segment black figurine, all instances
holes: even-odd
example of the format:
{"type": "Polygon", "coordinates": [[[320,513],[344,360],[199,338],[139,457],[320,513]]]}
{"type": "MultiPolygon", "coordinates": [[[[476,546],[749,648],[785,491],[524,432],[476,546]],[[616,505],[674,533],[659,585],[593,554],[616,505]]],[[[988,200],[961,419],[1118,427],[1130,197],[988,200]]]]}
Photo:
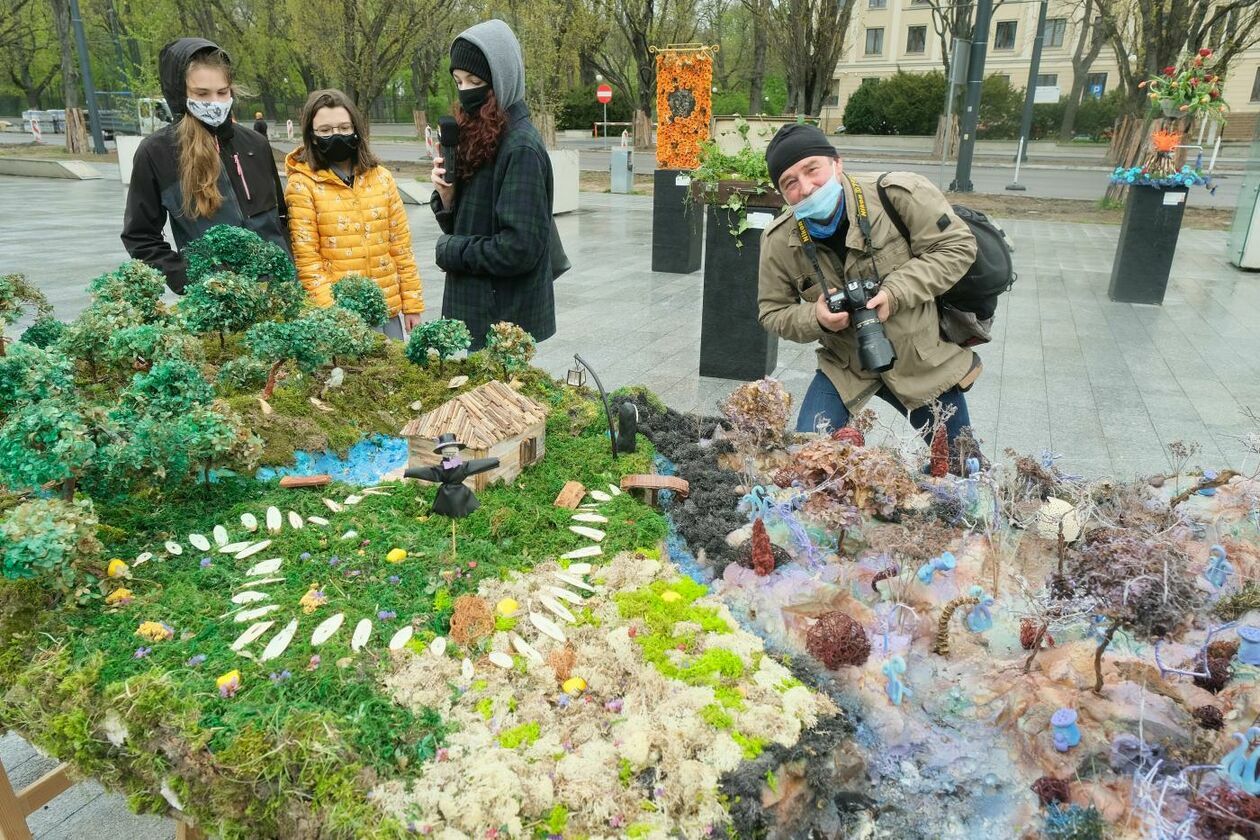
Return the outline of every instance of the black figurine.
{"type": "Polygon", "coordinates": [[[463,461],[458,454],[467,446],[458,441],[453,433],[443,433],[438,440],[433,452],[443,456],[441,462],[436,466],[408,468],[403,476],[441,484],[432,506],[433,512],[450,517],[452,521],[452,554],[455,554],[455,525],[457,519],[467,517],[481,506],[472,490],[463,483],[468,477],[500,467],[499,458],[482,458],[463,461]]]}

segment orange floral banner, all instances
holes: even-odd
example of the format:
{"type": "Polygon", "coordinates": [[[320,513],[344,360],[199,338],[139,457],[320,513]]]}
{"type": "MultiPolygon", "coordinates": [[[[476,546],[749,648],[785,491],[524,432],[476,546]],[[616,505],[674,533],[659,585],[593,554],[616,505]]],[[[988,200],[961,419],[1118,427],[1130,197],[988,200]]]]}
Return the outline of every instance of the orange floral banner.
{"type": "Polygon", "coordinates": [[[667,50],[657,53],[657,166],[663,169],[692,169],[698,166],[700,144],[710,138],[713,69],[712,54],[707,50],[667,50]]]}

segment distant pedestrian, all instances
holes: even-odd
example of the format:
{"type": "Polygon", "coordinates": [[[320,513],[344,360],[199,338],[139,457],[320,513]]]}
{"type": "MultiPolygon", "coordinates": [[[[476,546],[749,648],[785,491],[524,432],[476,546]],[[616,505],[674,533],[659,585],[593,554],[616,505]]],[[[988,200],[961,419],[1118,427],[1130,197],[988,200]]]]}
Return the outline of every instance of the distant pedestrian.
{"type": "Polygon", "coordinates": [[[501,20],[489,20],[462,32],[450,48],[451,70],[459,93],[454,112],[459,128],[454,184],[446,180],[447,164],[440,154],[435,155],[431,179],[435,187],[430,203],[442,232],[436,244],[436,264],[446,272],[442,316],[465,321],[473,338],[472,350],[483,348],[491,325],[501,321],[514,322],[540,341],[555,334],[554,265],[564,257],[562,251],[553,252],[553,177],[549,155],[524,103],[525,81],[521,47],[510,27],[501,20]]]}
{"type": "Polygon", "coordinates": [[[366,121],[351,99],[341,90],[330,89],[311,92],[301,116],[302,145],[286,156],[288,179],[286,190],[295,263],[310,303],[323,307],[332,305],[332,286],[349,272],[371,278],[382,290],[391,315],[381,331],[399,341],[420,322],[424,306],[421,283],[413,252],[407,215],[392,173],[375,158],[368,145],[366,121]]]}
{"type": "Polygon", "coordinates": [[[268,137],[268,127],[262,112],[255,112],[255,121],[253,125],[254,131],[260,134],[264,137],[268,137]]]}
{"type": "Polygon", "coordinates": [[[171,291],[182,295],[187,283],[187,266],[179,250],[214,226],[225,224],[245,228],[288,251],[287,217],[271,147],[254,132],[236,124],[230,116],[233,102],[232,67],[228,54],[211,41],[199,38],[183,38],[165,45],[159,55],[159,81],[176,122],[142,139],[135,154],[121,238],[129,254],[162,272],[171,291]],[[163,233],[169,217],[176,248],[172,249],[163,233]]]}

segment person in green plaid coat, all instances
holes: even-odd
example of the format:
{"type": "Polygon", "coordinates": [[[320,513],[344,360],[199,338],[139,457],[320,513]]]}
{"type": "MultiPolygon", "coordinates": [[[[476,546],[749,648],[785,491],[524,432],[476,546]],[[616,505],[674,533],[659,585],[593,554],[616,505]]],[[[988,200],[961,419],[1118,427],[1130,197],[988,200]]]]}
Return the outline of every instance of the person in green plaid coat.
{"type": "Polygon", "coordinates": [[[505,22],[490,19],[459,34],[451,48],[451,71],[460,95],[455,114],[460,130],[453,183],[446,182],[446,160],[435,154],[432,176],[435,190],[430,203],[443,233],[436,242],[436,263],[446,274],[441,316],[465,321],[473,338],[472,350],[483,348],[490,325],[503,320],[516,323],[540,342],[555,333],[555,311],[550,240],[554,180],[549,157],[539,132],[532,126],[524,99],[524,67],[519,41],[505,22]]]}

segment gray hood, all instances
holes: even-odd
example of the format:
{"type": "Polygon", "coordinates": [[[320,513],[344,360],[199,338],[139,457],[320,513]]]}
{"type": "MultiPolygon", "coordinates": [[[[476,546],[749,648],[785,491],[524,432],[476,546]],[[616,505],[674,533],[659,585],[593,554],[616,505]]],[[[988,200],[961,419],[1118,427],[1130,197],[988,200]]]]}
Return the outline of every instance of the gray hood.
{"type": "Polygon", "coordinates": [[[464,30],[458,37],[469,41],[482,51],[490,67],[494,92],[500,107],[505,110],[524,99],[525,90],[523,57],[519,41],[509,26],[501,20],[491,19],[464,30]]]}

